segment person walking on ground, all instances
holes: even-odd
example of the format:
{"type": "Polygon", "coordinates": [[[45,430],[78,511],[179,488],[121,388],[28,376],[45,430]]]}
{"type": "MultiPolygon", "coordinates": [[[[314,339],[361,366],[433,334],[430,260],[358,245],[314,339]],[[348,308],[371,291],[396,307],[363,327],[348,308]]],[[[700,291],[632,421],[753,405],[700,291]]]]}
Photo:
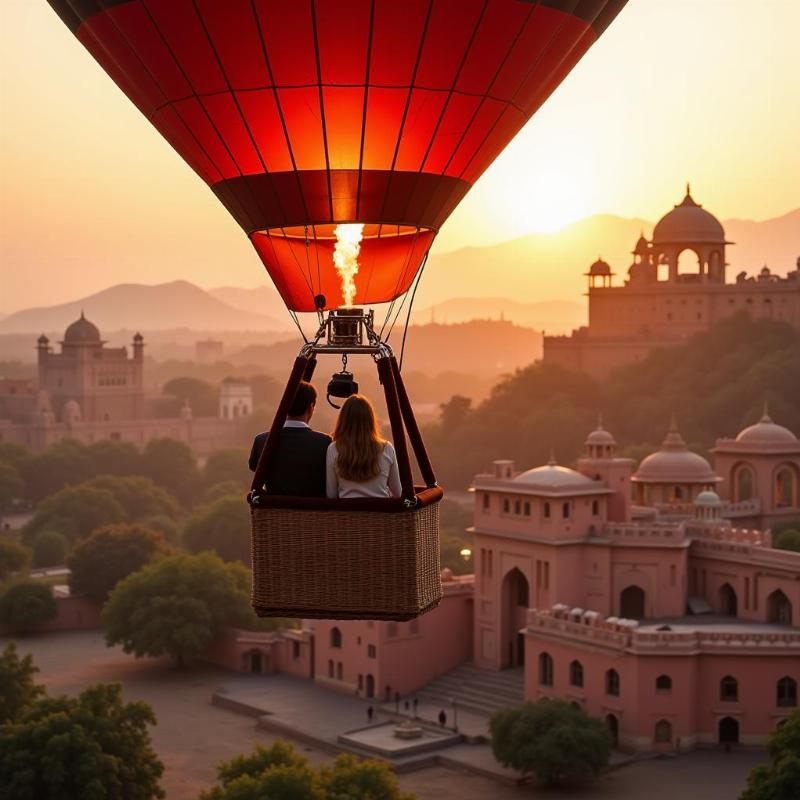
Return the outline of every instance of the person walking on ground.
{"type": "Polygon", "coordinates": [[[370,705],[367,709],[367,711],[368,723],[371,724],[373,720],[374,713],[374,709],[372,705],[370,705]]]}
{"type": "Polygon", "coordinates": [[[441,727],[445,727],[447,720],[447,714],[443,708],[439,713],[438,718],[439,723],[441,727]]]}

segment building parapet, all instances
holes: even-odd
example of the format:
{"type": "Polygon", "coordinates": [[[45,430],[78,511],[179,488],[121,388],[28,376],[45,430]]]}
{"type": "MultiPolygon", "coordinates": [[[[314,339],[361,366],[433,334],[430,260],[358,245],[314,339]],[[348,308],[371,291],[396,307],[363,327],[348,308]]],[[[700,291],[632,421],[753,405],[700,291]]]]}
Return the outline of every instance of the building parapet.
{"type": "Polygon", "coordinates": [[[735,502],[723,502],[721,509],[721,516],[725,518],[731,518],[743,516],[752,516],[760,514],[761,510],[761,503],[760,498],[750,498],[752,499],[735,502]]]}
{"type": "Polygon", "coordinates": [[[687,540],[685,525],[681,523],[654,523],[641,524],[607,524],[603,526],[601,536],[622,544],[646,544],[663,546],[665,544],[683,545],[687,540]]]}
{"type": "Polygon", "coordinates": [[[699,521],[693,521],[687,525],[687,532],[694,539],[703,539],[715,541],[726,542],[733,544],[747,544],[765,547],[772,547],[772,541],[771,530],[766,530],[735,528],[717,523],[703,523],[699,521]]]}
{"type": "Polygon", "coordinates": [[[572,609],[558,603],[549,610],[529,609],[525,633],[532,635],[542,634],[595,646],[602,646],[642,654],[654,653],[744,652],[800,653],[800,630],[770,631],[761,632],[745,628],[741,632],[715,630],[711,628],[692,630],[668,630],[662,631],[642,630],[636,621],[611,617],[602,619],[597,612],[572,609]]]}

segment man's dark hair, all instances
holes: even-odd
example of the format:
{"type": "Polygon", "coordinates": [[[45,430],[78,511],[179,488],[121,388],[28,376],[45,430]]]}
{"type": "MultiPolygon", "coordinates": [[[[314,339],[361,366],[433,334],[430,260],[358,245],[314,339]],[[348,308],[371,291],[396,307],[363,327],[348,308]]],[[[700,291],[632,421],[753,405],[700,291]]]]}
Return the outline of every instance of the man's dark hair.
{"type": "Polygon", "coordinates": [[[288,412],[288,417],[299,417],[304,415],[312,405],[316,403],[317,397],[317,392],[313,385],[303,380],[299,385],[293,401],[288,412]]]}

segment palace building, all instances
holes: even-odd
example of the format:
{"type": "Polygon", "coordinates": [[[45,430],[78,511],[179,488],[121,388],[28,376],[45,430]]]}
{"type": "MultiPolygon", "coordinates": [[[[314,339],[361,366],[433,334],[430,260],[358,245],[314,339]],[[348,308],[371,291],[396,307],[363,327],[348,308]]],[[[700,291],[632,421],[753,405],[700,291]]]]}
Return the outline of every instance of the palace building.
{"type": "Polygon", "coordinates": [[[654,348],[674,345],[737,312],[744,311],[754,318],[781,319],[800,329],[800,257],[795,268],[784,278],[774,275],[766,265],[754,278],[741,271],[731,284],[726,278],[728,242],[722,225],[715,216],[695,202],[687,185],[686,197],[655,225],[651,242],[641,235],[632,252],[633,258],[623,285],[614,285],[615,274],[609,264],[599,258],[588,270],[588,326],[577,329],[570,336],[544,336],[544,361],[587,372],[596,376],[606,376],[611,369],[640,361],[654,348]]]}
{"type": "Polygon", "coordinates": [[[600,425],[587,436],[584,454],[574,469],[551,463],[519,472],[511,461],[501,460],[474,479],[473,574],[457,577],[443,570],[444,598],[439,608],[408,623],[307,620],[300,631],[267,634],[235,633],[217,646],[212,659],[237,670],[293,673],[332,688],[385,702],[416,697],[428,706],[486,714],[511,703],[548,697],[563,698],[605,722],[619,748],[635,751],[680,750],[723,743],[761,744],[798,704],[800,671],[800,553],[774,549],[769,524],[800,519],[800,440],[766,416],[731,439],[719,439],[714,450],[715,466],[687,448],[673,419],[661,449],[638,463],[617,456],[614,436],[600,425]]]}
{"type": "Polygon", "coordinates": [[[126,347],[108,347],[96,326],[82,315],[68,326],[57,353],[43,334],[37,341],[38,381],[0,379],[0,441],[13,441],[37,451],[63,439],[72,439],[87,444],[106,439],[129,442],[142,447],[149,439],[167,437],[183,441],[202,456],[214,450],[247,443],[247,417],[252,411],[252,391],[249,385],[229,381],[221,384],[218,417],[195,417],[186,401],[177,416],[160,414],[158,405],[164,398],[146,397],[144,378],[144,337],[137,332],[132,339],[130,356],[126,347]]]}

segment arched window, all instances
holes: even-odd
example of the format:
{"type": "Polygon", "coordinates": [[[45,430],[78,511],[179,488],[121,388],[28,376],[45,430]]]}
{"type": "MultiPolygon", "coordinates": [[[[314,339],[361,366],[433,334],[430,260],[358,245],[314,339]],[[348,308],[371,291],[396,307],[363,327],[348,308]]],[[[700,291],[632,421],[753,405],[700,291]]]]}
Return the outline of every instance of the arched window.
{"type": "Polygon", "coordinates": [[[775,472],[774,503],[776,508],[794,507],[795,503],[795,476],[793,470],[788,466],[783,466],[775,472]]]}
{"type": "Polygon", "coordinates": [[[525,502],[524,505],[524,515],[526,516],[530,516],[531,512],[531,506],[530,502],[525,502]]]}
{"type": "Polygon", "coordinates": [[[719,588],[719,610],[721,614],[731,616],[736,616],[738,609],[737,596],[735,591],[731,585],[727,582],[719,588]]]}
{"type": "Polygon", "coordinates": [[[570,505],[568,502],[564,502],[562,506],[562,514],[563,518],[568,519],[570,516],[570,505]]]}
{"type": "Polygon", "coordinates": [[[518,515],[521,513],[521,504],[520,500],[516,500],[514,504],[514,513],[518,515]]]}
{"type": "Polygon", "coordinates": [[[778,589],[772,592],[767,599],[767,605],[768,621],[772,623],[787,624],[792,624],[792,605],[788,598],[783,591],[778,589]]]}
{"type": "Polygon", "coordinates": [[[543,513],[545,518],[550,518],[551,514],[550,504],[549,502],[545,502],[543,506],[543,513]]]}
{"type": "Polygon", "coordinates": [[[503,502],[503,512],[505,513],[509,513],[510,511],[510,503],[508,499],[504,499],[503,502]]]}
{"type": "Polygon", "coordinates": [[[333,660],[329,660],[328,663],[328,677],[333,679],[334,675],[334,664],[333,660]]]}
{"type": "Polygon", "coordinates": [[[337,627],[333,627],[330,632],[330,645],[332,648],[341,649],[342,645],[342,637],[341,630],[337,627]]]}
{"type": "Polygon", "coordinates": [[[671,692],[672,688],[672,680],[670,676],[663,674],[656,677],[656,691],[660,693],[667,693],[671,692]]]}
{"type": "Polygon", "coordinates": [[[745,501],[754,498],[754,474],[752,468],[748,465],[740,465],[735,470],[733,483],[734,485],[734,498],[736,502],[745,501]]]}
{"type": "Polygon", "coordinates": [[[597,500],[593,500],[595,501],[592,501],[592,515],[596,517],[599,513],[599,503],[597,500]]]}
{"type": "Polygon", "coordinates": [[[538,663],[539,671],[539,684],[545,686],[553,686],[553,659],[548,653],[544,652],[539,655],[538,663]]]}
{"type": "Polygon", "coordinates": [[[614,696],[619,696],[620,692],[620,680],[619,675],[616,670],[612,669],[606,670],[605,679],[605,690],[607,695],[614,696]]]}
{"type": "Polygon", "coordinates": [[[797,707],[797,681],[787,675],[776,682],[777,693],[776,704],[780,707],[797,707]]]}
{"type": "Polygon", "coordinates": [[[667,744],[672,742],[672,726],[670,722],[662,719],[656,723],[654,731],[654,738],[656,743],[667,744]]]}
{"type": "Polygon", "coordinates": [[[738,681],[733,676],[727,675],[720,680],[720,701],[733,702],[738,701],[738,681]]]}
{"type": "Polygon", "coordinates": [[[569,666],[570,685],[576,687],[583,687],[584,683],[583,672],[583,668],[580,662],[574,659],[569,666]]]}

